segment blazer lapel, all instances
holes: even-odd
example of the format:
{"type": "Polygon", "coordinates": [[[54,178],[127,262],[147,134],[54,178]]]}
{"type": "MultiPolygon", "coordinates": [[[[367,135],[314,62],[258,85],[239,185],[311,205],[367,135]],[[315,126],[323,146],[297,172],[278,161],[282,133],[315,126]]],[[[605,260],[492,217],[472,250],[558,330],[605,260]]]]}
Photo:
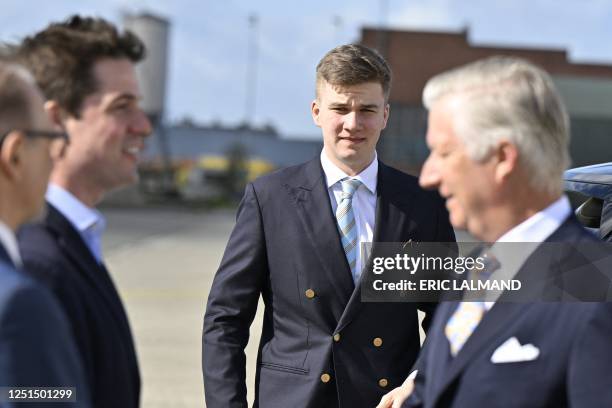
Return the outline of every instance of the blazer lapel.
{"type": "Polygon", "coordinates": [[[338,318],[345,307],[354,289],[354,285],[346,257],[341,245],[340,237],[336,225],[336,221],[331,209],[331,205],[323,171],[318,158],[305,164],[302,178],[297,180],[294,186],[286,184],[289,193],[293,198],[297,208],[297,214],[318,259],[322,269],[326,274],[337,294],[342,306],[336,313],[338,318]]]}
{"type": "MultiPolygon", "coordinates": [[[[404,189],[400,186],[395,184],[389,174],[389,168],[379,161],[379,165],[377,183],[377,194],[375,223],[371,253],[375,253],[376,249],[376,244],[382,242],[401,242],[406,237],[405,233],[409,226],[409,213],[411,202],[404,189]]],[[[337,331],[342,330],[346,325],[350,323],[359,312],[363,304],[361,301],[361,285],[358,284],[352,294],[348,304],[338,324],[337,331]]],[[[363,267],[364,274],[371,267],[369,258],[363,267]]]]}
{"type": "Polygon", "coordinates": [[[46,220],[47,225],[57,234],[59,244],[72,261],[76,264],[81,272],[90,282],[93,288],[99,292],[111,311],[111,313],[118,322],[120,326],[127,330],[129,335],[131,336],[125,313],[115,287],[105,267],[99,264],[90,251],[79,234],[70,223],[59,211],[49,204],[46,220]]]}
{"type": "MultiPolygon", "coordinates": [[[[435,406],[437,400],[447,388],[458,376],[473,359],[474,355],[478,355],[489,344],[497,337],[504,335],[504,330],[531,305],[527,303],[522,304],[497,302],[491,310],[486,313],[482,320],[456,356],[448,365],[447,369],[440,372],[440,378],[436,388],[432,390],[433,394],[432,406],[435,406]]],[[[444,331],[444,326],[439,333],[441,338],[445,338],[444,331]]],[[[448,318],[442,323],[445,325],[448,320],[448,318]]]]}

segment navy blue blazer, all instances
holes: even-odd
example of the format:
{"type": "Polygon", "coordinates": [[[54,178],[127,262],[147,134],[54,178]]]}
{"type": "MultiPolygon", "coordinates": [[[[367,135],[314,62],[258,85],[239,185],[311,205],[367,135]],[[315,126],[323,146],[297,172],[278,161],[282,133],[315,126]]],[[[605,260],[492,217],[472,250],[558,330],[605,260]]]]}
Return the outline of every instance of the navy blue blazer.
{"type": "MultiPolygon", "coordinates": [[[[361,303],[360,287],[355,288],[341,243],[319,157],[307,163],[281,170],[265,176],[248,185],[237,215],[237,220],[211,288],[204,320],[203,345],[203,368],[206,403],[209,408],[246,407],[245,364],[244,348],[248,342],[249,330],[261,294],[265,305],[263,327],[258,351],[255,390],[255,407],[374,407],[382,395],[403,382],[420,349],[417,306],[431,316],[436,304],[392,303],[361,303]]],[[[378,174],[374,242],[438,241],[453,242],[454,236],[443,201],[436,193],[423,191],[416,179],[380,163],[378,174]]]]}
{"type": "Polygon", "coordinates": [[[52,291],[59,301],[69,320],[84,365],[86,378],[90,389],[94,406],[99,407],[139,407],[140,379],[133,341],[127,317],[116,289],[106,268],[98,263],[77,231],[67,219],[56,209],[49,204],[47,215],[42,222],[26,226],[19,232],[19,242],[26,271],[34,278],[52,291]]]}
{"type": "MultiPolygon", "coordinates": [[[[485,315],[456,357],[452,358],[444,331],[447,322],[457,307],[458,302],[441,302],[417,365],[419,370],[413,393],[402,407],[440,408],[445,407],[518,407],[523,408],[612,407],[612,303],[582,302],[555,302],[505,303],[501,299],[485,315]],[[493,362],[492,357],[496,350],[514,336],[522,346],[530,344],[539,349],[537,359],[527,358],[523,361],[493,362]]],[[[596,294],[604,301],[610,286],[610,278],[589,269],[578,251],[569,250],[554,254],[546,272],[552,278],[551,283],[562,285],[579,298],[584,289],[590,286],[590,295],[596,294]]],[[[597,239],[583,229],[572,214],[546,241],[578,244],[595,252],[605,249],[597,239]]],[[[538,270],[537,264],[541,259],[537,248],[517,274],[517,279],[526,278],[526,274],[538,270]]],[[[553,290],[545,297],[551,301],[556,293],[561,298],[559,292],[553,290]]]]}
{"type": "MultiPolygon", "coordinates": [[[[90,407],[90,396],[84,377],[83,368],[74,341],[71,336],[68,323],[55,299],[43,288],[16,270],[4,248],[0,243],[0,387],[76,387],[77,403],[51,404],[51,406],[90,407]]],[[[48,402],[25,404],[34,407],[50,406],[48,402]]],[[[0,407],[11,407],[15,404],[0,401],[0,407]]]]}

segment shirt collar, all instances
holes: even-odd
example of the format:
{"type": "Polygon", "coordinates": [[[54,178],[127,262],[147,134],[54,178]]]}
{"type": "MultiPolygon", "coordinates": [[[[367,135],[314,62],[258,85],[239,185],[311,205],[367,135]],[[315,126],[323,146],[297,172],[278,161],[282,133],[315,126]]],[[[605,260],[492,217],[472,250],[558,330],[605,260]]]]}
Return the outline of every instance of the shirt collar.
{"type": "Polygon", "coordinates": [[[559,228],[564,221],[571,213],[571,206],[567,197],[564,195],[550,205],[513,228],[500,237],[497,242],[542,242],[548,238],[555,230],[559,228]]]}
{"type": "Polygon", "coordinates": [[[0,243],[4,248],[8,254],[11,260],[16,267],[22,267],[22,262],[15,234],[6,224],[0,221],[0,243]]]}
{"type": "MultiPolygon", "coordinates": [[[[491,248],[490,251],[500,264],[502,270],[514,277],[528,257],[535,251],[539,244],[547,239],[564,221],[571,214],[571,206],[567,197],[563,196],[544,209],[530,217],[501,236],[491,248]],[[499,243],[521,243],[517,246],[497,245],[499,243]]],[[[485,309],[490,310],[496,301],[484,301],[485,309]]],[[[492,275],[499,276],[499,270],[492,275]]]]}
{"type": "Polygon", "coordinates": [[[65,216],[81,234],[90,234],[101,235],[106,226],[106,221],[102,214],[96,209],[88,207],[71,193],[58,185],[53,184],[49,184],[46,194],[46,200],[65,216]]]}
{"type": "Polygon", "coordinates": [[[347,175],[347,174],[336,166],[327,156],[324,149],[321,151],[321,158],[320,158],[322,167],[326,176],[327,188],[331,187],[341,180],[347,178],[357,179],[361,181],[372,194],[376,194],[378,169],[378,161],[376,151],[373,161],[362,171],[357,175],[352,177],[347,175]]]}

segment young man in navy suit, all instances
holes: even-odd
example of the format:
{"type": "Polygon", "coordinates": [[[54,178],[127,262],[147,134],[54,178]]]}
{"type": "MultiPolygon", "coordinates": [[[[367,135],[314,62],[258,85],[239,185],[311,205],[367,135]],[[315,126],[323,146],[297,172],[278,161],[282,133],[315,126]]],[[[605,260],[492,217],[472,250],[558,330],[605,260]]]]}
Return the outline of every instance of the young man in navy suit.
{"type": "Polygon", "coordinates": [[[23,229],[19,235],[25,265],[32,276],[52,290],[59,300],[69,319],[85,369],[85,377],[91,390],[94,405],[102,407],[139,407],[140,381],[135,349],[126,313],[110,275],[105,267],[101,250],[101,242],[105,224],[104,217],[95,207],[109,190],[134,183],[137,179],[137,160],[152,126],[138,104],[140,96],[134,65],[144,57],[144,45],[131,32],[119,32],[113,25],[102,19],[74,16],[61,23],[53,23],[43,30],[23,40],[16,54],[31,70],[46,99],[45,107],[56,124],[68,133],[71,141],[63,156],[55,158],[47,193],[48,212],[44,219],[23,229]]]}
{"type": "MultiPolygon", "coordinates": [[[[13,388],[12,392],[4,389],[0,406],[12,406],[23,399],[10,400],[10,397],[26,397],[17,393],[24,387],[75,387],[76,403],[66,402],[64,406],[90,407],[90,399],[87,386],[83,379],[83,368],[67,320],[58,303],[47,290],[18,271],[23,266],[14,231],[22,224],[41,215],[44,209],[44,195],[52,164],[50,150],[62,151],[66,142],[65,133],[55,131],[44,110],[42,95],[35,85],[33,77],[22,67],[6,61],[0,61],[0,386],[13,388]]],[[[45,402],[39,401],[31,406],[47,406],[45,402]]]]}
{"type": "Polygon", "coordinates": [[[454,234],[439,195],[421,190],[416,179],[383,164],[377,158],[376,145],[388,119],[391,72],[385,60],[375,51],[361,45],[343,45],[328,52],[317,66],[316,97],[311,106],[313,120],[323,133],[324,148],[320,155],[309,162],[269,174],[248,185],[238,211],[237,220],[210,292],[204,322],[203,347],[203,366],[206,403],[209,408],[247,407],[244,351],[260,295],[265,303],[264,319],[258,354],[255,390],[255,407],[373,407],[384,393],[404,380],[420,349],[417,306],[426,312],[425,327],[436,304],[394,303],[361,303],[360,277],[365,263],[361,253],[361,242],[454,241],[454,234]]]}
{"type": "MultiPolygon", "coordinates": [[[[508,57],[495,57],[476,62],[436,76],[426,84],[423,99],[429,113],[427,141],[431,151],[420,176],[421,186],[438,190],[445,199],[453,226],[467,230],[482,241],[493,244],[489,251],[497,258],[496,267],[490,270],[492,280],[497,270],[509,271],[516,260],[508,254],[519,242],[524,251],[514,277],[523,283],[528,294],[536,284],[546,283],[534,295],[517,302],[509,290],[493,301],[444,302],[440,304],[418,363],[414,389],[403,407],[509,407],[532,408],[555,407],[612,407],[612,304],[593,302],[606,300],[610,286],[610,253],[594,236],[583,229],[573,215],[568,199],[562,193],[562,174],[569,162],[569,120],[564,106],[549,75],[525,60],[508,57]]],[[[407,392],[400,388],[384,398],[379,407],[399,407],[407,392]]]]}

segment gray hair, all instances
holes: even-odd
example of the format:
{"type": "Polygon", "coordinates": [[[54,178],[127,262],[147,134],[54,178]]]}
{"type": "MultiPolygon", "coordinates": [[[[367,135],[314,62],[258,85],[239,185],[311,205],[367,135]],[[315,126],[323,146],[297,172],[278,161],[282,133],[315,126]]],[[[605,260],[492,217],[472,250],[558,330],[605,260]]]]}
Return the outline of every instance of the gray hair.
{"type": "Polygon", "coordinates": [[[562,192],[562,173],[569,165],[569,119],[564,105],[549,75],[531,63],[519,58],[498,56],[477,61],[437,75],[428,81],[423,92],[423,103],[427,109],[444,97],[451,96],[460,98],[457,118],[454,123],[456,134],[464,143],[472,159],[479,161],[485,159],[500,140],[504,139],[514,144],[519,151],[519,163],[533,176],[527,181],[532,187],[556,194],[562,192]]]}
{"type": "Polygon", "coordinates": [[[36,87],[34,78],[27,69],[5,57],[0,57],[0,132],[4,132],[16,128],[27,126],[31,120],[31,97],[28,89],[36,87]]]}

